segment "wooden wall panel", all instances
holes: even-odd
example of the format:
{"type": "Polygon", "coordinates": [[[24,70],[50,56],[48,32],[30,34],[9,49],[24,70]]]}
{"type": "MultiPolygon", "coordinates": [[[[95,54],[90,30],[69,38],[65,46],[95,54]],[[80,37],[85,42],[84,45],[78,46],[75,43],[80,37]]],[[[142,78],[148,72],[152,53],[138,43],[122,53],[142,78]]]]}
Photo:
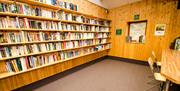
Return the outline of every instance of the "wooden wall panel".
{"type": "Polygon", "coordinates": [[[15,89],[32,83],[43,79],[59,73],[67,70],[72,68],[83,64],[99,58],[106,56],[108,53],[108,51],[106,50],[104,51],[92,54],[78,58],[67,61],[60,63],[56,64],[46,67],[34,70],[20,74],[13,76],[8,77],[3,79],[0,79],[0,91],[7,91],[15,89]]]}
{"type": "Polygon", "coordinates": [[[179,31],[180,21],[177,19],[180,19],[180,10],[176,9],[177,4],[177,0],[144,0],[138,2],[118,7],[118,8],[111,9],[109,14],[108,17],[112,20],[111,37],[112,47],[108,55],[126,58],[134,59],[139,60],[146,61],[151,54],[152,49],[156,54],[158,58],[158,60],[162,60],[161,59],[162,50],[169,47],[170,43],[173,39],[176,36],[180,35],[180,29],[179,31]],[[148,21],[147,26],[145,44],[138,44],[126,43],[126,38],[128,31],[128,26],[127,22],[132,21],[135,14],[140,14],[140,20],[146,20],[148,21]],[[161,37],[158,37],[154,35],[155,29],[155,25],[158,24],[162,24],[167,24],[166,29],[165,36],[161,37]],[[116,28],[121,28],[123,32],[121,36],[116,36],[115,31],[116,28]]]}

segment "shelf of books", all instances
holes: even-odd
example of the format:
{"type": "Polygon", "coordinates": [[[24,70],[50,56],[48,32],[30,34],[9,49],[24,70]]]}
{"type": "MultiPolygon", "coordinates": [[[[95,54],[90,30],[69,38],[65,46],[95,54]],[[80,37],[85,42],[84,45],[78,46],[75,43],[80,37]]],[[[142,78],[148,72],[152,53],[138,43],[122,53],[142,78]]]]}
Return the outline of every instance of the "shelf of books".
{"type": "Polygon", "coordinates": [[[71,3],[54,0],[14,0],[16,1],[10,0],[1,0],[0,3],[0,68],[1,66],[0,73],[0,79],[19,74],[44,67],[70,60],[76,58],[96,53],[110,49],[110,40],[109,42],[110,36],[110,22],[108,19],[104,19],[92,16],[78,12],[78,5],[73,4],[71,3]],[[41,1],[47,1],[45,2],[39,2],[41,1]]]}

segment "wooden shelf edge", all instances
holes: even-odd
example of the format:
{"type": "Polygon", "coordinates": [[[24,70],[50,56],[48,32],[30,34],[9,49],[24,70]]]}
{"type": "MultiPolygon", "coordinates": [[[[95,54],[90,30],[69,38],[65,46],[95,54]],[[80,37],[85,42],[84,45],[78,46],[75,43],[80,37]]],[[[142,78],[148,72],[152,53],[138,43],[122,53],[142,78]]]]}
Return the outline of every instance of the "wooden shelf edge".
{"type": "Polygon", "coordinates": [[[16,17],[27,18],[32,19],[43,20],[56,21],[62,21],[60,19],[54,18],[47,18],[39,16],[32,16],[20,14],[7,12],[0,12],[0,16],[9,16],[16,17]]]}
{"type": "Polygon", "coordinates": [[[62,51],[73,50],[83,48],[95,46],[100,45],[110,44],[110,42],[105,43],[97,44],[85,46],[75,48],[63,49],[50,51],[45,52],[33,53],[28,54],[24,55],[21,55],[13,57],[9,57],[0,59],[0,62],[6,60],[10,60],[11,59],[23,57],[30,56],[38,55],[51,53],[56,52],[62,51]]]}
{"type": "Polygon", "coordinates": [[[20,14],[7,12],[0,12],[0,16],[9,16],[16,17],[27,18],[32,19],[43,20],[52,21],[56,21],[64,23],[78,24],[88,25],[95,26],[108,27],[110,28],[110,26],[95,24],[90,24],[81,22],[71,21],[66,20],[62,20],[55,18],[47,18],[40,16],[32,16],[20,14]]]}
{"type": "Polygon", "coordinates": [[[46,43],[59,42],[70,41],[81,40],[85,40],[98,39],[106,39],[107,38],[107,39],[111,37],[104,37],[106,38],[92,38],[78,39],[70,39],[66,40],[68,39],[64,40],[51,40],[43,41],[39,41],[25,42],[21,42],[17,43],[19,42],[13,43],[1,43],[0,46],[12,45],[16,45],[27,44],[31,44],[42,43],[46,43]]]}
{"type": "Polygon", "coordinates": [[[85,31],[71,30],[58,30],[54,29],[56,30],[52,29],[38,29],[24,28],[0,28],[0,31],[32,31],[30,32],[39,31],[37,32],[42,31],[43,32],[44,31],[57,32],[74,32],[87,33],[108,33],[111,31],[85,31]]]}
{"type": "Polygon", "coordinates": [[[41,68],[50,66],[56,64],[60,63],[74,59],[85,56],[89,55],[100,52],[109,50],[110,48],[109,49],[105,49],[97,51],[90,53],[78,56],[77,56],[63,60],[58,61],[48,64],[34,68],[29,69],[25,71],[18,72],[14,73],[5,73],[1,74],[0,79],[2,79],[12,76],[20,74],[31,71],[41,68]]]}

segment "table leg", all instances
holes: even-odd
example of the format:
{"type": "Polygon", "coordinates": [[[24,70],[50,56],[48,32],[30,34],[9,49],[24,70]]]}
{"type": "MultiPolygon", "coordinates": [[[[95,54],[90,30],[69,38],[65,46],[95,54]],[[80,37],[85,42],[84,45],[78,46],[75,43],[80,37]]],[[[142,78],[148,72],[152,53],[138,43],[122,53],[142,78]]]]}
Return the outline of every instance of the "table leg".
{"type": "Polygon", "coordinates": [[[171,81],[167,80],[165,86],[165,91],[169,91],[170,82],[171,81]]]}

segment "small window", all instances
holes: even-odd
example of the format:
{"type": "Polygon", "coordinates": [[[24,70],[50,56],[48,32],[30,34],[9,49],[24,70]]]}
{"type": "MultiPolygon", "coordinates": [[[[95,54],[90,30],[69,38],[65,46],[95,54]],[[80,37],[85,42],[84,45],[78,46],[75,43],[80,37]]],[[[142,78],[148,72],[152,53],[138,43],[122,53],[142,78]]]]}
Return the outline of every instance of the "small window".
{"type": "Polygon", "coordinates": [[[127,42],[134,43],[145,43],[145,39],[147,24],[147,20],[143,20],[145,21],[138,21],[128,22],[128,27],[129,25],[128,31],[127,42]]]}

